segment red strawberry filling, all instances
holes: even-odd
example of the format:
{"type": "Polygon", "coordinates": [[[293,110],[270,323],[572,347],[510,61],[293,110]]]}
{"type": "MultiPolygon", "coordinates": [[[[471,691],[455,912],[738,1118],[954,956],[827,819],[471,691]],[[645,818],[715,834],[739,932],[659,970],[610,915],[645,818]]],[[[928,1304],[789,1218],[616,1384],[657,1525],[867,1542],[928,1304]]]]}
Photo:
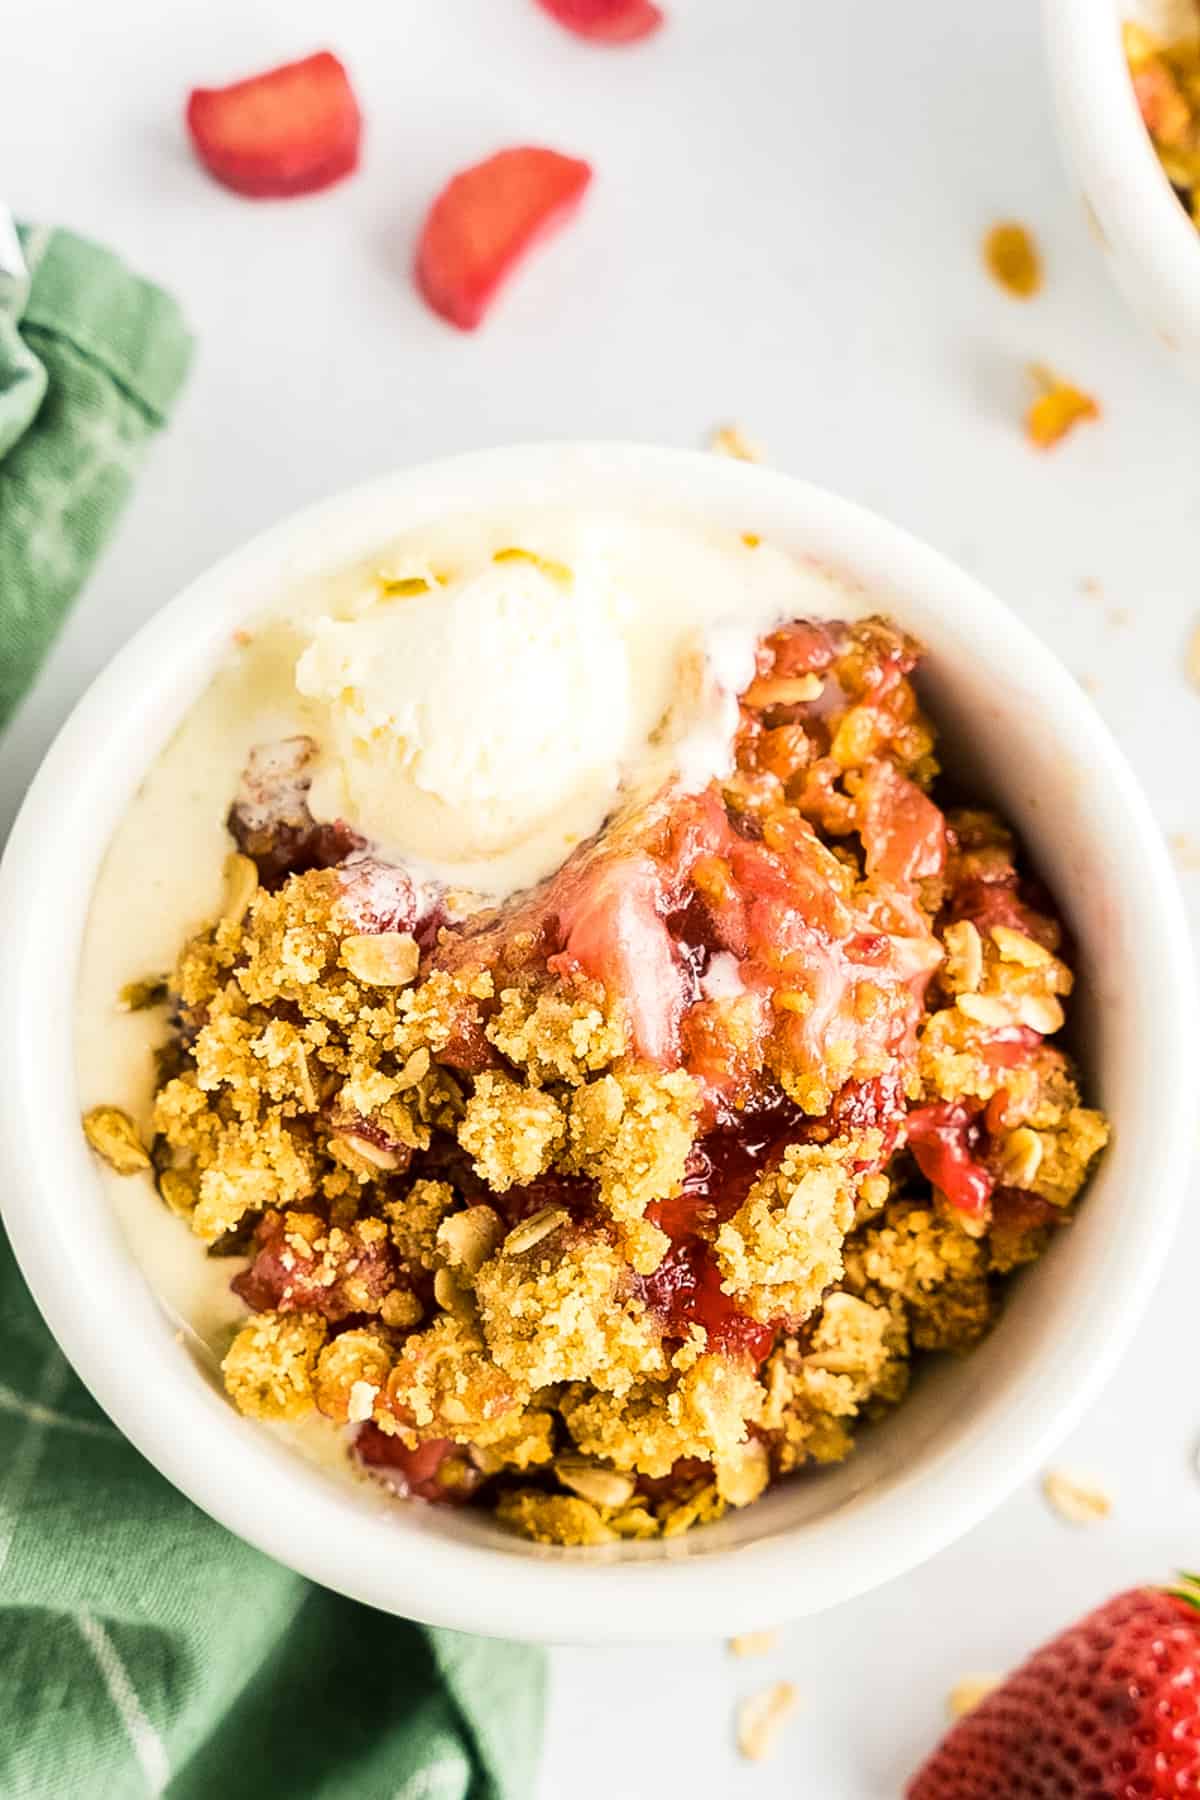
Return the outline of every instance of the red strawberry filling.
{"type": "Polygon", "coordinates": [[[448,1439],[432,1439],[410,1449],[397,1436],[386,1433],[369,1420],[360,1428],[355,1441],[354,1451],[361,1462],[406,1497],[449,1504],[460,1504],[469,1500],[482,1482],[483,1476],[470,1463],[461,1447],[448,1439]]]}
{"type": "Polygon", "coordinates": [[[683,1339],[693,1323],[707,1329],[709,1347],[733,1355],[748,1355],[756,1364],[767,1357],[776,1335],[776,1326],[749,1319],[722,1290],[721,1277],[704,1240],[690,1236],[674,1246],[652,1276],[637,1278],[638,1295],[661,1317],[668,1337],[683,1339]]]}
{"type": "Polygon", "coordinates": [[[979,1110],[959,1102],[941,1102],[909,1111],[904,1124],[907,1141],[920,1170],[952,1207],[970,1217],[985,1214],[994,1184],[993,1177],[975,1155],[985,1136],[979,1110]]]}

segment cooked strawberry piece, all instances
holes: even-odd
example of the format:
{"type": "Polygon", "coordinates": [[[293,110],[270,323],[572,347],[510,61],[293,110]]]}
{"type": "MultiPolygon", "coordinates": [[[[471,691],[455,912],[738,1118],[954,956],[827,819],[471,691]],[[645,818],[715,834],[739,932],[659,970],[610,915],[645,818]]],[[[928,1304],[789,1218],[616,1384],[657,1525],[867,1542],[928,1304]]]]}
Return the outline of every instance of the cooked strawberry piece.
{"type": "Polygon", "coordinates": [[[661,913],[665,888],[663,875],[649,856],[639,853],[597,860],[566,898],[558,922],[565,949],[550,960],[550,969],[565,973],[575,967],[604,983],[627,1007],[635,1043],[644,1058],[665,1066],[677,1055],[679,1026],[689,985],[661,913]]]}
{"type": "Polygon", "coordinates": [[[386,1433],[369,1420],[361,1428],[355,1441],[355,1452],[365,1466],[376,1472],[408,1498],[418,1498],[437,1503],[460,1504],[470,1499],[485,1479],[469,1460],[462,1448],[449,1439],[433,1439],[410,1449],[397,1436],[386,1433]]]}
{"type": "Polygon", "coordinates": [[[732,1115],[729,1121],[704,1136],[692,1151],[680,1194],[651,1205],[647,1216],[671,1237],[674,1245],[655,1272],[637,1283],[643,1301],[661,1316],[670,1335],[683,1338],[692,1322],[705,1326],[711,1347],[732,1354],[748,1354],[758,1363],[768,1354],[776,1329],[747,1317],[722,1289],[720,1275],[705,1237],[740,1208],[755,1178],[777,1161],[786,1145],[802,1133],[803,1115],[779,1090],[773,1090],[759,1104],[732,1115]]]}
{"type": "Polygon", "coordinates": [[[395,1260],[385,1232],[380,1239],[365,1240],[362,1228],[357,1224],[331,1232],[317,1215],[268,1211],[263,1215],[255,1235],[255,1255],[250,1267],[233,1279],[232,1288],[253,1310],[317,1311],[333,1324],[358,1313],[377,1311],[384,1295],[396,1285],[395,1260]]]}
{"type": "Polygon", "coordinates": [[[974,1154],[983,1135],[979,1112],[960,1102],[940,1102],[908,1112],[906,1123],[906,1139],[920,1170],[951,1206],[969,1216],[978,1217],[986,1211],[993,1187],[993,1178],[974,1154]]]}
{"type": "Polygon", "coordinates": [[[649,0],[536,0],[541,7],[569,31],[589,41],[610,44],[622,44],[641,40],[654,33],[665,22],[661,10],[649,0]]]}
{"type": "Polygon", "coordinates": [[[193,90],[187,103],[187,123],[198,157],[221,184],[250,197],[284,197],[317,191],[348,175],[357,165],[361,131],[361,114],[345,68],[332,53],[325,51],[222,88],[193,90]]]}
{"type": "Polygon", "coordinates": [[[533,244],[563,222],[579,201],[591,178],[589,164],[542,147],[521,147],[502,151],[454,176],[432,204],[421,233],[416,260],[416,283],[434,311],[461,330],[475,329],[504,278],[533,244]]]}
{"type": "Polygon", "coordinates": [[[854,934],[847,942],[845,948],[847,957],[857,964],[868,966],[880,966],[887,962],[891,952],[891,940],[888,935],[877,931],[865,931],[854,934]]]}
{"type": "Polygon", "coordinates": [[[1189,1574],[1168,1591],[1143,1587],[1117,1595],[1044,1645],[958,1721],[904,1790],[908,1800],[1171,1800],[1200,1791],[1200,1582],[1189,1574]]]}
{"type": "Polygon", "coordinates": [[[941,875],[946,861],[946,831],[944,815],[921,790],[886,761],[878,761],[868,770],[858,794],[860,829],[868,874],[880,882],[909,889],[916,881],[941,875]]]}
{"type": "Polygon", "coordinates": [[[322,824],[314,820],[308,806],[315,744],[310,737],[300,736],[253,747],[227,818],[227,826],[240,850],[255,862],[263,886],[273,891],[290,875],[334,866],[363,847],[363,841],[344,821],[322,824]]]}

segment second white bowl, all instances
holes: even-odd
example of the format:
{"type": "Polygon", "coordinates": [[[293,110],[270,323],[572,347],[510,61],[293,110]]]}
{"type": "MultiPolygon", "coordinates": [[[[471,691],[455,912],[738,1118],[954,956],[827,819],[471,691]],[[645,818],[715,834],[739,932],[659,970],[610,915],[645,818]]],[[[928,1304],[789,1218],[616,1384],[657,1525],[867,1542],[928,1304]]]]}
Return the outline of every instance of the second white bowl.
{"type": "Polygon", "coordinates": [[[1193,0],[1043,0],[1049,65],[1064,143],[1105,260],[1116,283],[1181,368],[1200,379],[1200,234],[1171,189],[1140,115],[1123,51],[1121,27],[1125,19],[1143,23],[1164,38],[1196,33],[1198,22],[1193,0]]]}

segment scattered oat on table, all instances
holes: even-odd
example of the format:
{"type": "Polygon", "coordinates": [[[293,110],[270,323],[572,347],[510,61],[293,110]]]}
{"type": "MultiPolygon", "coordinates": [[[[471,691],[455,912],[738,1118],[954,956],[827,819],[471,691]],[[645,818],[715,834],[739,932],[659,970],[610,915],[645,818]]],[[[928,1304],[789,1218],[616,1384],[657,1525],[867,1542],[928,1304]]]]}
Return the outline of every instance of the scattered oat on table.
{"type": "Polygon", "coordinates": [[[1081,592],[1091,598],[1097,598],[1103,595],[1103,585],[1096,577],[1085,577],[1080,580],[1079,586],[1081,592]]]}
{"type": "Polygon", "coordinates": [[[1098,694],[1100,687],[1099,679],[1095,676],[1090,674],[1082,674],[1077,678],[1083,691],[1093,697],[1098,694]]]}
{"type": "Polygon", "coordinates": [[[1106,615],[1108,624],[1115,628],[1125,628],[1132,622],[1130,612],[1125,608],[1112,608],[1106,615]]]}
{"type": "Polygon", "coordinates": [[[1047,1500],[1061,1518],[1070,1523],[1082,1525],[1096,1523],[1108,1517],[1112,1509],[1111,1497],[1098,1483],[1087,1478],[1072,1475],[1060,1470],[1047,1471],[1043,1479],[1043,1491],[1047,1500]]]}
{"type": "Polygon", "coordinates": [[[1185,656],[1185,672],[1192,685],[1200,690],[1200,622],[1191,631],[1185,656]]]}
{"type": "Polygon", "coordinates": [[[712,451],[735,459],[753,463],[762,463],[767,459],[761,445],[747,436],[739,424],[731,424],[718,428],[712,435],[709,446],[712,451]]]}
{"type": "Polygon", "coordinates": [[[781,1731],[799,1703],[794,1684],[782,1680],[741,1702],[737,1716],[737,1744],[742,1757],[752,1761],[763,1761],[772,1753],[781,1731]]]}
{"type": "Polygon", "coordinates": [[[1200,842],[1185,831],[1171,834],[1169,842],[1178,865],[1183,869],[1190,872],[1200,871],[1200,842]]]}
{"type": "Polygon", "coordinates": [[[1071,383],[1062,379],[1044,365],[1036,364],[1030,366],[1030,373],[1038,391],[1026,414],[1026,435],[1037,448],[1049,448],[1056,444],[1079,423],[1099,419],[1100,409],[1094,398],[1071,383]]]}
{"type": "Polygon", "coordinates": [[[774,1649],[780,1636],[777,1630],[771,1629],[750,1632],[737,1635],[731,1638],[728,1646],[732,1654],[740,1658],[754,1657],[767,1654],[774,1649]]]}
{"type": "Polygon", "coordinates": [[[1026,227],[1016,221],[1002,221],[992,226],[983,240],[983,259],[989,274],[1013,298],[1027,299],[1036,294],[1042,286],[1042,263],[1035,240],[1026,227]]]}
{"type": "Polygon", "coordinates": [[[949,1692],[946,1703],[949,1716],[956,1721],[971,1711],[999,1685],[1002,1678],[998,1675],[973,1673],[962,1677],[949,1692]]]}

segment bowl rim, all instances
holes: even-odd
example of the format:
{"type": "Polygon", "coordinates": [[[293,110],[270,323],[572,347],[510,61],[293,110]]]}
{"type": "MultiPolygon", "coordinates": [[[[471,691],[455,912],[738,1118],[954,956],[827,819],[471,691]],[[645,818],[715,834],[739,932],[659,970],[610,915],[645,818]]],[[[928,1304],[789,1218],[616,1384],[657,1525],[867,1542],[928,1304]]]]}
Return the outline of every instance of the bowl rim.
{"type": "Polygon", "coordinates": [[[701,453],[636,444],[551,442],[484,451],[394,472],[310,507],[253,539],[184,587],[119,651],[72,710],[29,789],[0,864],[0,989],[7,997],[0,1015],[0,1183],[5,1221],[24,1276],[56,1340],[99,1403],[144,1456],[197,1505],[250,1543],[324,1585],[392,1613],[488,1635],[547,1642],[620,1643],[709,1638],[751,1628],[783,1611],[814,1613],[902,1574],[968,1530],[1022,1483],[1089,1404],[1115,1367],[1161,1269],[1191,1150],[1190,1102],[1197,1056],[1191,1017],[1192,942],[1168,850],[1134,777],[1100,716],[1053,654],[985,588],[934,550],[867,509],[781,473],[701,453]],[[73,1025],[77,953],[95,874],[69,892],[73,819],[86,843],[89,818],[121,753],[142,778],[158,749],[145,733],[175,726],[192,700],[186,674],[257,568],[280,570],[317,544],[323,566],[337,567],[336,540],[357,519],[401,515],[406,501],[446,490],[464,515],[483,511],[489,487],[527,496],[614,478],[697,511],[705,501],[788,518],[813,546],[931,598],[987,666],[1021,679],[1054,720],[1054,729],[1111,797],[1112,836],[1140,873],[1127,898],[1148,947],[1139,980],[1155,1001],[1157,1129],[1140,1131],[1134,1250],[1088,1314],[1063,1333],[1062,1358],[982,1426],[971,1426],[919,1472],[901,1475],[873,1511],[868,1492],[806,1534],[784,1530],[748,1545],[637,1563],[454,1541],[356,1513],[349,1533],[343,1490],[236,1413],[195,1376],[189,1358],[168,1356],[147,1382],[135,1351],[161,1337],[165,1322],[104,1204],[77,1205],[81,1180],[99,1197],[78,1126],[73,1053],[63,1074],[64,1036],[73,1025]]]}
{"type": "Polygon", "coordinates": [[[1122,9],[1119,0],[1098,7],[1095,0],[1044,0],[1043,19],[1046,46],[1059,110],[1081,186],[1105,248],[1119,253],[1124,260],[1119,276],[1136,302],[1138,289],[1155,292],[1163,310],[1156,320],[1160,336],[1170,349],[1179,349],[1181,339],[1200,338],[1200,230],[1188,217],[1171,188],[1142,119],[1126,63],[1121,37],[1122,9]]]}

